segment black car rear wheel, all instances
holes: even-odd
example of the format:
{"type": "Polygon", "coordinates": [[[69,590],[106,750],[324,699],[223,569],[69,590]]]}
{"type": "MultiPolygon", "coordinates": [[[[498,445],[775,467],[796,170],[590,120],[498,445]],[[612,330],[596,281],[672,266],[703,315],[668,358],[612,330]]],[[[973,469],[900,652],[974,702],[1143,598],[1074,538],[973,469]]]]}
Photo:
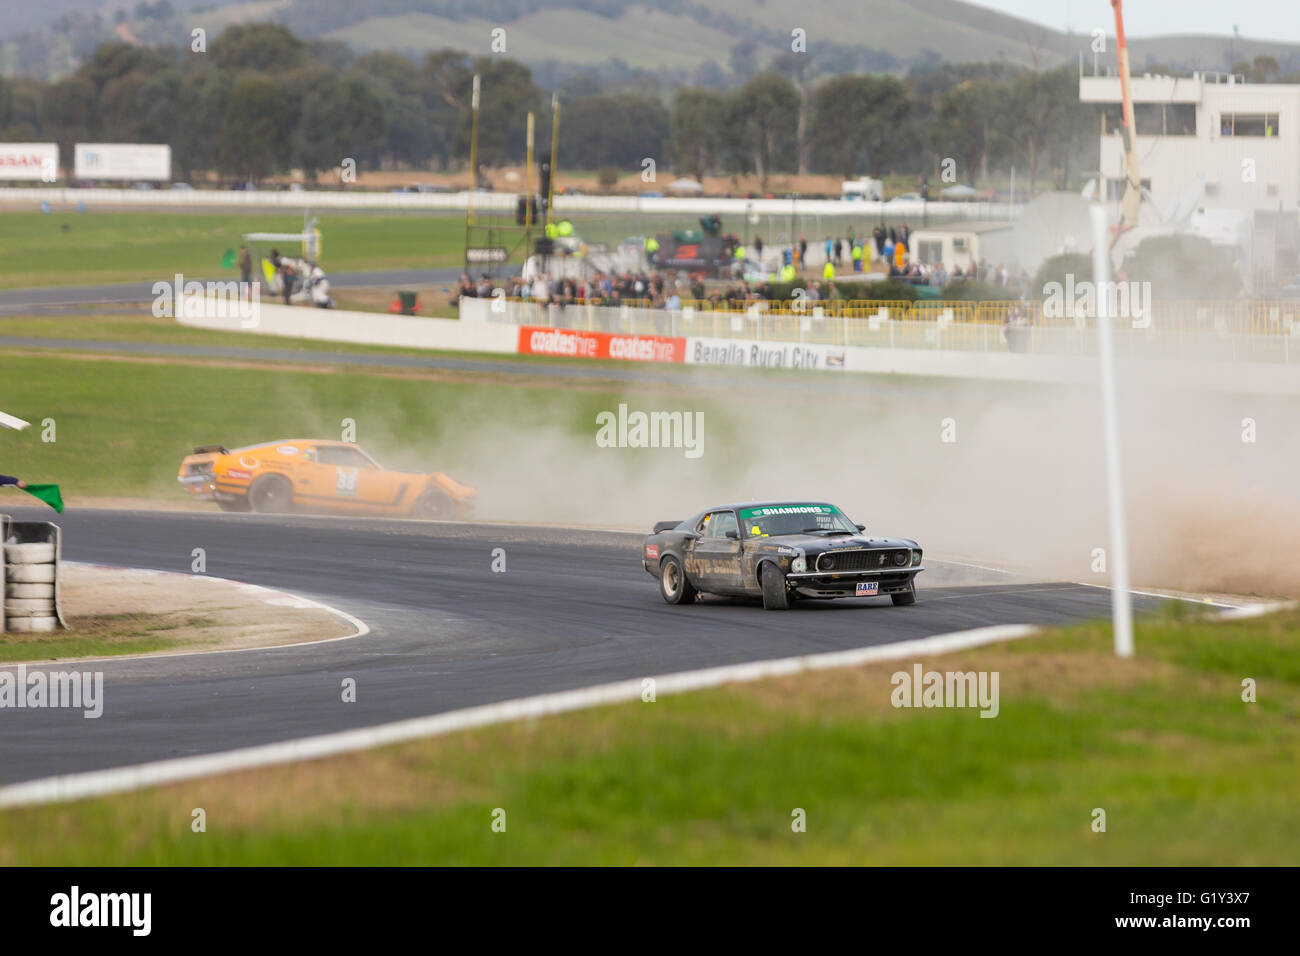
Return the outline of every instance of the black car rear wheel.
{"type": "Polygon", "coordinates": [[[690,583],[678,558],[670,555],[661,563],[660,584],[661,594],[666,602],[673,605],[692,603],[698,592],[696,588],[690,583]]]}
{"type": "Polygon", "coordinates": [[[761,567],[760,578],[764,610],[781,610],[788,609],[790,605],[790,596],[786,585],[785,576],[775,564],[767,563],[761,567]]]}
{"type": "Polygon", "coordinates": [[[894,606],[902,606],[913,605],[916,601],[915,587],[914,582],[910,582],[906,592],[892,594],[891,599],[894,606]]]}

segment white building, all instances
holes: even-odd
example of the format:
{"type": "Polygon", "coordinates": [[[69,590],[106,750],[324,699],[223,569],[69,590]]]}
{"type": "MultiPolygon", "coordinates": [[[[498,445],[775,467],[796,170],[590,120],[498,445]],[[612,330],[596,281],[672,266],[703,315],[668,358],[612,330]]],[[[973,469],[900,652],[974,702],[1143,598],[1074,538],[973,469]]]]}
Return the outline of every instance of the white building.
{"type": "MultiPolygon", "coordinates": [[[[1132,77],[1139,175],[1150,191],[1155,208],[1165,215],[1178,203],[1179,195],[1204,175],[1207,183],[1197,208],[1295,212],[1300,209],[1300,84],[1244,84],[1238,76],[1206,72],[1187,78],[1145,75],[1132,77]]],[[[1119,200],[1124,190],[1124,149],[1121,129],[1109,129],[1100,136],[1100,166],[1108,199],[1119,200]]],[[[1085,103],[1122,104],[1119,76],[1080,76],[1080,100],[1085,103]]]]}

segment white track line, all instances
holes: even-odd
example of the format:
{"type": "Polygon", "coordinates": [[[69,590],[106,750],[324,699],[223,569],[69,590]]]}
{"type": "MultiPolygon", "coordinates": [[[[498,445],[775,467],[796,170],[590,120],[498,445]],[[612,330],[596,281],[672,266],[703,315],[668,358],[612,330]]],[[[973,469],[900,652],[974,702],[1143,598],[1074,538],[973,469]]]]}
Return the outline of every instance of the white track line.
{"type": "MultiPolygon", "coordinates": [[[[643,679],[633,679],[569,691],[534,696],[369,727],[217,753],[158,761],[125,767],[45,778],[0,787],[0,807],[69,801],[259,767],[315,759],[495,724],[640,699],[643,692],[643,679]]],[[[1039,629],[1026,625],[999,625],[877,646],[681,672],[654,678],[656,695],[677,693],[816,670],[946,653],[1029,636],[1039,629]]]]}

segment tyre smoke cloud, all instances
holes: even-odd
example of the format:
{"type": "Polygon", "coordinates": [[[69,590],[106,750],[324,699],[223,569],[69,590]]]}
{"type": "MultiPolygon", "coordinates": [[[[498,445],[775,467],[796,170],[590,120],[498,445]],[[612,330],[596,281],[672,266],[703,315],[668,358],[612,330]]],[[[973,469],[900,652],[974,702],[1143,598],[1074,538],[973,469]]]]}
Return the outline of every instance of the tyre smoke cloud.
{"type": "MultiPolygon", "coordinates": [[[[545,403],[506,383],[488,404],[474,391],[428,412],[439,424],[429,435],[401,434],[373,417],[358,416],[358,442],[388,467],[445,471],[479,488],[474,519],[648,531],[654,521],[684,518],[716,503],[782,498],[831,500],[875,534],[916,538],[928,553],[1023,571],[1038,579],[1108,584],[1107,568],[1097,569],[1096,549],[1108,550],[1099,394],[1087,387],[921,381],[809,383],[807,377],[736,378],[734,388],[703,376],[684,376],[682,386],[651,385],[551,388],[545,403]],[[706,453],[694,460],[671,448],[599,447],[598,415],[613,408],[612,401],[642,410],[705,414],[710,429],[706,453]]],[[[1300,400],[1209,392],[1192,382],[1155,388],[1122,365],[1120,409],[1134,586],[1242,594],[1300,597],[1300,437],[1294,427],[1300,400]]],[[[336,434],[339,421],[323,418],[313,424],[322,436],[336,434]]],[[[285,395],[284,402],[310,420],[312,410],[285,395]]]]}

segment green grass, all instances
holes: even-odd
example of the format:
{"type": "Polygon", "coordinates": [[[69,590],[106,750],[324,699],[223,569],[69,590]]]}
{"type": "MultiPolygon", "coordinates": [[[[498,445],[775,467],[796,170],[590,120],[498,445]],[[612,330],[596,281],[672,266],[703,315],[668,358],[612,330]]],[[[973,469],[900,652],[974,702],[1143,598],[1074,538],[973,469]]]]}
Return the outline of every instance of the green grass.
{"type": "MultiPolygon", "coordinates": [[[[391,468],[496,471],[512,437],[534,433],[594,442],[596,414],[629,400],[636,407],[663,407],[662,388],[597,384],[577,390],[500,376],[421,377],[350,368],[344,371],[283,370],[157,361],[79,360],[42,352],[0,355],[0,407],[33,422],[32,428],[9,436],[5,450],[5,473],[61,483],[64,495],[179,497],[175,477],[181,458],[199,444],[218,442],[234,447],[289,437],[338,437],[345,418],[356,421],[356,440],[391,468]],[[54,419],[54,442],[43,441],[46,418],[54,419]],[[485,444],[498,431],[503,438],[485,444]],[[40,375],[31,374],[39,360],[40,375]]],[[[692,397],[693,408],[707,412],[713,449],[727,447],[736,437],[731,417],[717,399],[692,397]]],[[[615,465],[633,472],[653,459],[655,449],[627,449],[615,465]]],[[[724,455],[715,453],[702,459],[699,466],[714,472],[729,467],[724,455]]]]}
{"type": "MultiPolygon", "coordinates": [[[[302,216],[294,213],[128,212],[88,210],[84,213],[61,209],[46,215],[33,211],[0,211],[0,247],[7,251],[0,259],[0,288],[82,285],[147,280],[170,281],[176,272],[191,278],[238,277],[237,270],[220,268],[224,252],[239,245],[242,234],[250,232],[296,232],[302,229],[302,216]]],[[[465,231],[463,216],[443,214],[368,214],[319,214],[319,227],[323,235],[322,266],[333,272],[455,266],[463,262],[465,231]]],[[[290,254],[289,245],[280,243],[281,251],[290,254]]]]}
{"type": "MultiPolygon", "coordinates": [[[[183,325],[168,317],[154,318],[145,308],[138,314],[32,316],[0,317],[0,344],[6,337],[153,344],[166,344],[305,351],[320,351],[348,354],[466,357],[467,353],[422,349],[404,348],[277,336],[260,333],[230,332],[205,329],[183,325]]],[[[546,356],[494,356],[504,360],[517,359],[522,362],[538,359],[552,361],[546,356]]]]}
{"type": "Polygon", "coordinates": [[[210,627],[216,622],[208,618],[170,614],[118,613],[78,617],[69,620],[70,630],[45,633],[0,633],[0,661],[11,663],[85,657],[100,657],[148,653],[182,647],[202,646],[189,637],[180,637],[170,633],[179,630],[210,627]]]}
{"type": "Polygon", "coordinates": [[[66,805],[12,810],[0,816],[0,863],[52,865],[587,864],[891,864],[1295,865],[1300,838],[1300,687],[1294,662],[1300,654],[1300,613],[1221,624],[1190,615],[1161,614],[1138,622],[1136,660],[1114,659],[1105,626],[1088,624],[1063,633],[926,661],[933,670],[997,670],[1001,676],[1000,715],[989,721],[970,709],[895,710],[888,705],[890,673],[911,663],[814,673],[512,724],[320,761],[254,771],[66,805]],[[197,835],[181,824],[196,805],[207,810],[208,832],[197,835]],[[1241,678],[1258,679],[1258,703],[1241,701],[1241,678]],[[1107,811],[1106,833],[1091,831],[1094,807],[1107,811]],[[793,809],[806,811],[806,833],[791,831],[793,809]],[[495,808],[506,811],[506,833],[490,830],[495,808]]]}

